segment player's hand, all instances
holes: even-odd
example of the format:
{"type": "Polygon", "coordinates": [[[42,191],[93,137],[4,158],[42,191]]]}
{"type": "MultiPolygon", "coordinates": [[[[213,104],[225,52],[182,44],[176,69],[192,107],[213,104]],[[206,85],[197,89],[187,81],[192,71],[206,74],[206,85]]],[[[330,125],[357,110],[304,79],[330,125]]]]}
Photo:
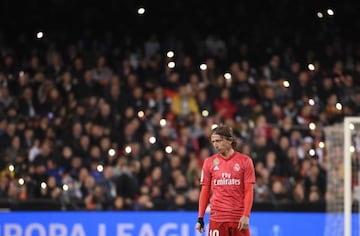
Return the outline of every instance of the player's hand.
{"type": "Polygon", "coordinates": [[[239,221],[238,225],[238,229],[240,230],[244,230],[249,228],[249,217],[245,216],[242,216],[239,221]]]}
{"type": "Polygon", "coordinates": [[[205,232],[204,231],[204,221],[202,217],[199,217],[197,222],[196,225],[196,230],[201,233],[205,232]]]}

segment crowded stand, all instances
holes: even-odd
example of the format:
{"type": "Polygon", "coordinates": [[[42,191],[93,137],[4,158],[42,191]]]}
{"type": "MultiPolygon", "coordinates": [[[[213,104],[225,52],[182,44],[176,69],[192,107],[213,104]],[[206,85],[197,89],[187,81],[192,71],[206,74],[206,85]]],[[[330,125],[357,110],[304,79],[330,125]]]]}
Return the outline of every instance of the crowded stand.
{"type": "Polygon", "coordinates": [[[215,34],[199,35],[187,41],[177,37],[152,34],[142,40],[127,36],[126,40],[116,40],[117,36],[108,31],[103,39],[63,37],[61,41],[45,32],[44,38],[19,37],[10,42],[1,37],[0,46],[1,59],[0,68],[0,202],[54,202],[60,203],[63,210],[197,210],[200,189],[199,182],[203,160],[215,152],[208,138],[215,124],[227,124],[232,126],[238,139],[238,150],[252,158],[255,166],[254,207],[263,204],[278,206],[285,204],[323,204],[328,198],[326,188],[328,159],[323,128],[342,121],[344,116],[360,116],[360,48],[358,44],[341,40],[335,37],[323,44],[325,36],[318,35],[316,40],[319,46],[315,49],[304,43],[306,36],[300,35],[285,42],[275,37],[269,40],[266,45],[258,45],[259,41],[246,40],[235,34],[215,34]]]}

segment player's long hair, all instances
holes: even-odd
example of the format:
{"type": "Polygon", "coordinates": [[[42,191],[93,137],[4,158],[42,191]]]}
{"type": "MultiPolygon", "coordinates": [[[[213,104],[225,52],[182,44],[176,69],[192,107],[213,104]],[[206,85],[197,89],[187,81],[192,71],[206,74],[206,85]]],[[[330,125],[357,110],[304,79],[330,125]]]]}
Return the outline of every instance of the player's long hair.
{"type": "Polygon", "coordinates": [[[232,145],[233,149],[237,149],[238,143],[237,144],[236,138],[231,127],[226,125],[220,125],[218,126],[212,130],[212,134],[216,134],[221,136],[228,140],[230,140],[232,145]]]}

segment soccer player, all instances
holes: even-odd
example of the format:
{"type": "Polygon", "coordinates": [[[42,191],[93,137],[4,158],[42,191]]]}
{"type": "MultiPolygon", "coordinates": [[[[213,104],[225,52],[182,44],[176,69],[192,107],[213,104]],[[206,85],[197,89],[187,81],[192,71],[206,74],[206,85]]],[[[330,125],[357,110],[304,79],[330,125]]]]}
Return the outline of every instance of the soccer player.
{"type": "Polygon", "coordinates": [[[212,130],[211,141],[217,153],[211,156],[205,160],[202,169],[200,183],[202,187],[200,194],[199,201],[198,220],[196,224],[196,228],[200,233],[204,233],[204,222],[203,218],[205,213],[206,208],[210,199],[210,220],[208,236],[250,236],[249,221],[250,213],[253,202],[253,186],[255,182],[255,175],[253,162],[250,157],[240,153],[235,150],[236,144],[235,138],[231,127],[222,125],[212,130]]]}

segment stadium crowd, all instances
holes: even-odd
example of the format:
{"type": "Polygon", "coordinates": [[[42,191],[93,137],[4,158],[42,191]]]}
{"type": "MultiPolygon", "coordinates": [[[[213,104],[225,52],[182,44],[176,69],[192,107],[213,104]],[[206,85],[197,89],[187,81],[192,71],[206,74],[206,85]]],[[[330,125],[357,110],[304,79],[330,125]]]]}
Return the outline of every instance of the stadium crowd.
{"type": "Polygon", "coordinates": [[[288,45],[276,39],[266,52],[260,52],[252,42],[243,42],[231,36],[208,35],[192,43],[190,49],[176,38],[159,38],[154,35],[140,43],[130,37],[119,44],[108,34],[104,40],[81,40],[60,43],[54,39],[37,39],[33,46],[12,47],[1,42],[0,85],[0,199],[23,201],[31,199],[50,199],[60,201],[76,210],[197,210],[201,167],[205,158],[214,153],[208,137],[213,125],[222,123],[231,125],[238,137],[238,150],[252,157],[256,169],[255,202],[277,204],[290,203],[322,202],[327,198],[326,186],[327,157],[323,127],[342,121],[346,115],[360,115],[360,45],[334,40],[314,49],[288,45]]]}

